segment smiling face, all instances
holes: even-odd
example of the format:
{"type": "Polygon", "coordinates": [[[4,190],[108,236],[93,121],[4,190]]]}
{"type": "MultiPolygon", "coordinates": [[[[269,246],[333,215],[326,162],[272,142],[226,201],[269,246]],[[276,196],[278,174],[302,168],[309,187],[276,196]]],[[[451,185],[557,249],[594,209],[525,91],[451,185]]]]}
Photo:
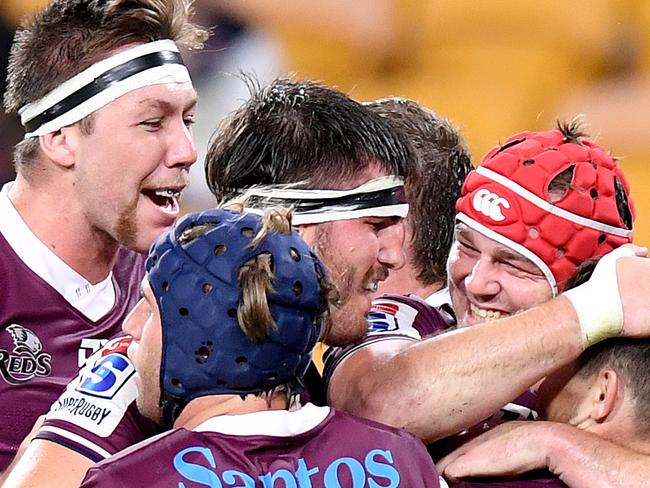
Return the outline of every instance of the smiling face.
{"type": "Polygon", "coordinates": [[[141,292],[143,297],[125,319],[122,328],[124,332],[132,337],[132,341],[126,353],[136,369],[137,375],[135,380],[138,388],[138,396],[136,400],[138,410],[145,416],[159,423],[162,421],[159,403],[161,394],[160,383],[160,372],[162,348],[162,329],[160,312],[152,290],[146,277],[141,284],[141,292]]]}
{"type": "MultiPolygon", "coordinates": [[[[405,235],[404,220],[398,217],[366,217],[354,219],[334,221],[322,224],[305,225],[300,227],[301,236],[312,246],[327,268],[330,279],[340,294],[339,304],[331,307],[329,319],[329,334],[325,341],[331,345],[344,345],[352,343],[362,338],[368,329],[366,318],[370,308],[371,301],[377,289],[378,283],[386,279],[390,269],[399,269],[405,265],[404,242],[405,235]]],[[[386,175],[382,171],[375,169],[366,172],[350,184],[355,187],[375,178],[386,175]]]]}
{"type": "Polygon", "coordinates": [[[455,238],[448,261],[449,288],[453,306],[460,326],[467,326],[513,314],[552,299],[552,290],[547,280],[539,268],[528,259],[509,248],[487,237],[475,230],[461,223],[456,225],[455,238]]]}
{"type": "Polygon", "coordinates": [[[140,252],[146,252],[155,238],[172,225],[179,213],[178,197],[187,184],[189,167],[195,162],[197,157],[191,133],[197,95],[190,83],[169,83],[144,87],[126,94],[94,113],[91,131],[82,131],[78,124],[67,129],[75,131],[72,136],[74,156],[74,192],[88,224],[93,229],[140,252]]]}

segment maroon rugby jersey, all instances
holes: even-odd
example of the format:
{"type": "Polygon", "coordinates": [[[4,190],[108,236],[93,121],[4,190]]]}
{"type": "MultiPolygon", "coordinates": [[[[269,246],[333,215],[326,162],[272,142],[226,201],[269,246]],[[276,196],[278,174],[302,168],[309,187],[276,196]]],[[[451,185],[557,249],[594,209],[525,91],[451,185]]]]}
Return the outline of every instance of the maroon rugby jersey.
{"type": "Polygon", "coordinates": [[[368,331],[366,337],[357,343],[346,347],[329,348],[325,354],[324,361],[324,381],[326,390],[333,372],[342,361],[359,349],[378,342],[390,340],[408,340],[413,342],[442,333],[453,326],[455,319],[451,314],[451,307],[433,307],[416,295],[384,295],[373,300],[368,317],[368,331]]]}
{"type": "Polygon", "coordinates": [[[115,293],[115,304],[105,316],[96,321],[88,319],[26,265],[16,254],[0,233],[0,417],[2,424],[0,439],[0,472],[7,467],[24,437],[29,433],[38,416],[46,413],[66,385],[78,372],[80,359],[120,332],[123,318],[139,299],[139,287],[144,274],[144,256],[124,249],[120,250],[113,272],[113,282],[115,293]]]}
{"type": "Polygon", "coordinates": [[[298,411],[268,411],[242,415],[213,417],[193,430],[176,429],[143,442],[90,468],[81,487],[107,487],[180,486],[186,487],[213,486],[330,488],[372,486],[391,487],[436,488],[441,486],[440,478],[422,443],[410,434],[324,407],[308,404],[298,411]]]}
{"type": "Polygon", "coordinates": [[[102,460],[155,434],[157,429],[155,424],[141,415],[136,406],[137,387],[135,383],[135,369],[127,355],[127,349],[131,341],[131,337],[120,337],[109,341],[101,350],[91,357],[61,395],[53,404],[35,438],[50,440],[73,450],[95,462],[102,460]]]}

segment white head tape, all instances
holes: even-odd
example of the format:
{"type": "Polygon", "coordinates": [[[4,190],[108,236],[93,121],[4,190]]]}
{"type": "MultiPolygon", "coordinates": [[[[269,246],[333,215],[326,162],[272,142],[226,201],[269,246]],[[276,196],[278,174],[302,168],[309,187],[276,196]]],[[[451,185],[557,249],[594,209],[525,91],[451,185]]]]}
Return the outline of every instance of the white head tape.
{"type": "Polygon", "coordinates": [[[191,82],[189,72],[183,63],[176,45],[172,40],[159,40],[128,49],[98,62],[61,84],[39,100],[28,104],[20,109],[21,122],[27,131],[25,138],[43,135],[75,123],[125,94],[146,86],[168,83],[184,83],[191,82]]]}
{"type": "Polygon", "coordinates": [[[341,220],[347,220],[365,217],[399,217],[403,218],[407,216],[409,207],[403,190],[403,178],[392,175],[373,179],[355,188],[347,190],[302,189],[280,188],[254,188],[244,192],[247,198],[247,205],[253,205],[246,211],[259,212],[259,208],[265,208],[271,206],[279,206],[290,207],[294,209],[292,221],[294,225],[313,224],[341,220]]]}

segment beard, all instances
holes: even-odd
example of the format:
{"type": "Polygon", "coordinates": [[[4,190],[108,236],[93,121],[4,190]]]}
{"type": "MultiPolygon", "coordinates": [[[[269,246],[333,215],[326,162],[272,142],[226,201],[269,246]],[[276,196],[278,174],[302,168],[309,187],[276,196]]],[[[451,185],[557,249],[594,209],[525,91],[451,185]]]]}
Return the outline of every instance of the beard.
{"type": "Polygon", "coordinates": [[[366,298],[362,293],[361,288],[368,278],[374,274],[371,268],[361,281],[357,283],[355,268],[348,263],[339,253],[332,252],[329,238],[330,222],[318,226],[315,233],[315,243],[313,247],[314,252],[320,257],[327,269],[330,281],[335,290],[336,298],[331,305],[324,329],[326,332],[320,340],[330,346],[344,346],[357,342],[365,336],[368,327],[367,322],[367,316],[369,311],[366,298]]]}
{"type": "Polygon", "coordinates": [[[147,252],[146,248],[144,251],[138,248],[137,239],[138,234],[137,217],[137,209],[140,193],[138,192],[135,196],[125,207],[120,213],[116,224],[114,233],[118,242],[130,249],[139,252],[147,252]]]}

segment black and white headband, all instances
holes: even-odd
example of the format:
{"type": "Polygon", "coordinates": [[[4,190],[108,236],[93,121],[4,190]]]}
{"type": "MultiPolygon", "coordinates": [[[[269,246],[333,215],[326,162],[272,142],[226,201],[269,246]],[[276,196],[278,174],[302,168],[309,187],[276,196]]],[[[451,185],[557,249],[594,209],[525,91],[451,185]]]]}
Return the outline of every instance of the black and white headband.
{"type": "Polygon", "coordinates": [[[255,188],[241,193],[245,193],[247,211],[258,212],[263,208],[278,206],[294,208],[292,221],[294,225],[312,224],[366,217],[407,217],[409,206],[404,192],[403,178],[396,176],[383,176],[369,181],[355,188],[347,190],[300,189],[282,188],[255,188]]]}
{"type": "Polygon", "coordinates": [[[42,98],[21,108],[19,112],[22,124],[26,130],[25,139],[50,133],[77,122],[92,113],[127,93],[145,86],[168,83],[182,83],[191,82],[189,73],[183,62],[176,44],[171,40],[159,40],[128,49],[98,62],[61,84],[42,98]]]}

